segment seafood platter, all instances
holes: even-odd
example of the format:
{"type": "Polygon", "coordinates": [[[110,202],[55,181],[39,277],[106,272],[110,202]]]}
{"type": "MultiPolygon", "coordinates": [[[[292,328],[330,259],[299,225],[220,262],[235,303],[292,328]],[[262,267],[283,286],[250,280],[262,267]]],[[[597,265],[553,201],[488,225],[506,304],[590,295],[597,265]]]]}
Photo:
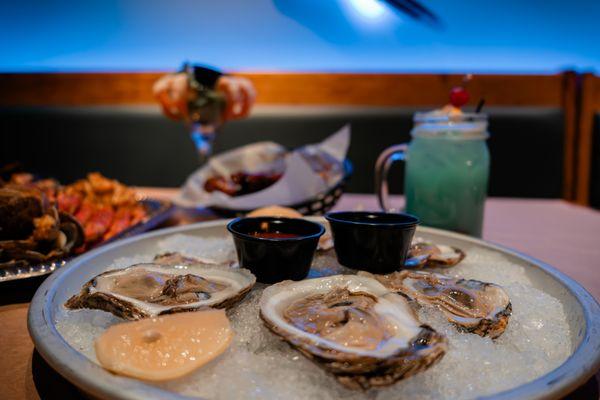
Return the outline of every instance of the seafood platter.
{"type": "Polygon", "coordinates": [[[64,186],[54,179],[36,179],[31,173],[11,173],[6,179],[0,178],[0,218],[3,222],[0,232],[0,282],[49,274],[69,259],[90,249],[117,239],[145,231],[159,224],[167,218],[172,207],[169,202],[139,197],[133,189],[97,173],[89,173],[86,178],[64,186]]]}
{"type": "Polygon", "coordinates": [[[578,283],[551,267],[519,253],[467,236],[431,228],[417,227],[418,219],[405,214],[358,212],[335,212],[322,217],[302,217],[293,210],[270,208],[236,220],[220,220],[160,230],[115,242],[84,254],[51,275],[38,290],[29,310],[28,327],[37,349],[54,369],[89,395],[97,398],[132,399],[196,398],[209,399],[469,399],[473,398],[518,399],[561,398],[586,380],[600,365],[600,306],[578,283]]]}

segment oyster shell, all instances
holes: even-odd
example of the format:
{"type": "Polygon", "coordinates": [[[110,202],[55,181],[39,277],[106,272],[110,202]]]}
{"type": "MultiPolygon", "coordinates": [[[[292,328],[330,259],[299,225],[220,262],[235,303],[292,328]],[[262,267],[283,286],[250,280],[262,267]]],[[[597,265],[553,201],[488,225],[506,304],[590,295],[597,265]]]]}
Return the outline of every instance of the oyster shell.
{"type": "Polygon", "coordinates": [[[325,232],[319,239],[319,240],[317,248],[318,251],[327,251],[333,248],[334,246],[332,235],[329,228],[327,226],[325,232]]]}
{"type": "Polygon", "coordinates": [[[417,238],[411,245],[405,265],[412,268],[425,266],[432,267],[451,267],[457,264],[464,259],[466,255],[461,249],[450,246],[432,243],[419,238],[417,238]]]}
{"type": "Polygon", "coordinates": [[[403,294],[421,305],[437,306],[451,323],[464,330],[483,336],[488,336],[493,339],[499,337],[505,330],[512,311],[512,306],[508,295],[503,288],[495,284],[474,280],[456,279],[435,273],[420,271],[401,271],[386,275],[372,275],[361,271],[361,276],[372,276],[389,289],[403,294]]]}
{"type": "Polygon", "coordinates": [[[155,256],[153,260],[154,263],[173,266],[180,265],[180,266],[202,264],[210,266],[226,266],[232,267],[237,265],[237,260],[217,260],[213,258],[201,257],[196,256],[192,257],[186,256],[178,252],[165,252],[155,256]]]}
{"type": "Polygon", "coordinates": [[[175,266],[153,263],[139,264],[123,269],[107,271],[95,277],[85,284],[80,293],[72,297],[65,303],[65,307],[72,309],[86,308],[103,310],[125,319],[132,320],[185,311],[192,311],[208,307],[217,308],[228,308],[244,298],[256,282],[255,275],[245,269],[216,267],[201,265],[175,266]]]}
{"type": "Polygon", "coordinates": [[[439,360],[446,353],[447,343],[446,338],[426,325],[420,323],[406,300],[401,296],[388,290],[376,280],[368,277],[352,275],[336,275],[330,277],[310,279],[298,282],[284,281],[266,288],[260,300],[260,315],[267,327],[307,357],[335,376],[339,382],[351,389],[365,389],[390,385],[399,380],[415,374],[428,368],[439,360]]]}
{"type": "Polygon", "coordinates": [[[84,232],[78,221],[71,215],[57,210],[44,193],[36,188],[14,185],[7,185],[0,188],[0,268],[21,267],[47,262],[68,256],[84,242],[84,232]]]}
{"type": "Polygon", "coordinates": [[[178,252],[167,252],[156,255],[153,259],[153,263],[169,266],[185,266],[198,264],[219,265],[216,261],[207,258],[203,259],[195,257],[189,257],[182,254],[178,252]]]}

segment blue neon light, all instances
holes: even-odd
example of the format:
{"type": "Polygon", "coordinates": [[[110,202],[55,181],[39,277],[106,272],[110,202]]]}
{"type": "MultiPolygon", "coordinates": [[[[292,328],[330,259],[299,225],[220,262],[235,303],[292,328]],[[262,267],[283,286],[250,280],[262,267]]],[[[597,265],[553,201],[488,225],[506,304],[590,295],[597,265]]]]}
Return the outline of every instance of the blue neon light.
{"type": "Polygon", "coordinates": [[[170,70],[178,67],[183,60],[199,61],[233,70],[367,71],[436,72],[553,72],[567,68],[582,70],[600,70],[600,31],[598,27],[600,0],[571,0],[568,4],[560,0],[533,1],[509,0],[494,2],[475,0],[419,0],[442,18],[444,29],[435,29],[406,17],[381,0],[185,0],[89,0],[76,2],[63,0],[0,1],[0,71],[37,71],[170,70]]]}

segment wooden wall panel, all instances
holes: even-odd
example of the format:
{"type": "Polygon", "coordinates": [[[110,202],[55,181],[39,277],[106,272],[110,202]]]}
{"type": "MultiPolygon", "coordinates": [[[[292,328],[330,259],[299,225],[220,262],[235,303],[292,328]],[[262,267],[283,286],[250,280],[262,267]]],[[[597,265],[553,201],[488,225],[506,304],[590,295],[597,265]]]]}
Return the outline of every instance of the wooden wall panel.
{"type": "Polygon", "coordinates": [[[577,120],[578,76],[572,72],[567,72],[563,74],[562,102],[561,106],[564,114],[564,143],[563,166],[563,198],[572,201],[575,197],[576,178],[575,165],[577,145],[577,120]]]}
{"type": "MultiPolygon", "coordinates": [[[[463,78],[462,74],[359,74],[337,73],[274,73],[244,73],[238,74],[252,80],[258,92],[257,103],[262,104],[318,105],[359,105],[425,107],[439,106],[446,102],[450,88],[461,83],[463,78]]],[[[593,101],[586,97],[583,102],[582,112],[578,112],[576,106],[579,94],[578,77],[575,73],[567,72],[562,74],[548,75],[475,75],[468,85],[473,105],[481,98],[485,98],[487,106],[542,106],[562,108],[565,116],[565,131],[564,180],[563,197],[570,200],[575,198],[583,204],[589,189],[589,162],[586,152],[591,138],[589,106],[593,101]],[[578,130],[586,132],[578,143],[577,136],[578,130]]],[[[0,105],[70,105],[153,104],[152,85],[164,72],[60,73],[0,74],[0,105]]],[[[594,77],[584,77],[583,86],[596,88],[594,77]]],[[[596,104],[600,104],[600,97],[590,91],[585,95],[598,100],[596,104]]]]}
{"type": "MultiPolygon", "coordinates": [[[[438,106],[447,100],[450,88],[461,83],[463,75],[454,75],[434,74],[430,75],[372,74],[250,74],[245,75],[255,82],[259,95],[258,102],[265,103],[307,104],[382,105],[438,106]]],[[[469,90],[473,99],[484,97],[489,105],[530,105],[557,106],[561,104],[561,79],[559,75],[539,76],[491,75],[478,75],[469,84],[469,90]]]]}
{"type": "MultiPolygon", "coordinates": [[[[405,106],[439,106],[447,99],[450,88],[462,82],[462,75],[431,74],[334,74],[312,73],[248,73],[243,75],[252,80],[257,88],[259,104],[314,104],[405,106]]],[[[54,73],[32,74],[0,74],[0,105],[90,105],[113,104],[149,104],[153,102],[151,90],[152,84],[163,73],[144,72],[140,73],[54,73]]],[[[487,105],[525,105],[562,107],[563,75],[477,75],[469,84],[469,90],[474,101],[484,96],[487,105]]]]}
{"type": "Polygon", "coordinates": [[[587,205],[589,204],[591,177],[593,126],[595,113],[600,112],[600,78],[592,74],[585,74],[581,76],[580,91],[578,124],[577,128],[578,132],[577,149],[575,164],[576,181],[575,200],[578,204],[587,205]]]}
{"type": "Polygon", "coordinates": [[[162,74],[156,73],[43,73],[33,74],[0,74],[0,105],[97,105],[120,104],[142,104],[154,102],[151,89],[153,82],[162,74]]]}

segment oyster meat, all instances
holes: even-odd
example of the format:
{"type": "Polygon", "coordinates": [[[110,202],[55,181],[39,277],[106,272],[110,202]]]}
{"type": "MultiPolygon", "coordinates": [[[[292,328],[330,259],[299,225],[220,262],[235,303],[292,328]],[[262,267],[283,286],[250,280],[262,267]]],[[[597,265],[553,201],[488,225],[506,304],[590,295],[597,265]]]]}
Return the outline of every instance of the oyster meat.
{"type": "Polygon", "coordinates": [[[503,288],[495,284],[475,280],[457,279],[435,273],[420,271],[401,271],[386,275],[372,275],[361,271],[360,275],[374,277],[389,289],[403,294],[421,305],[437,306],[451,323],[464,330],[483,336],[488,336],[493,339],[499,337],[506,329],[512,310],[510,298],[503,288]]]}
{"type": "Polygon", "coordinates": [[[123,269],[107,271],[95,277],[85,284],[80,293],[70,298],[65,304],[66,308],[74,309],[85,308],[105,310],[125,319],[132,320],[185,311],[192,311],[208,307],[217,308],[228,308],[244,298],[256,282],[255,275],[245,269],[216,267],[201,265],[176,266],[155,263],[139,264],[123,269]]]}
{"type": "Polygon", "coordinates": [[[307,357],[335,376],[340,383],[352,389],[365,389],[390,385],[397,381],[426,369],[437,362],[446,353],[447,343],[445,337],[419,322],[406,299],[386,288],[376,280],[365,276],[347,275],[336,275],[328,277],[297,281],[284,281],[266,288],[260,300],[260,315],[267,327],[307,357]]]}
{"type": "Polygon", "coordinates": [[[462,250],[455,247],[444,245],[431,243],[420,238],[417,238],[411,245],[408,253],[408,257],[405,265],[412,268],[425,266],[432,267],[450,267],[456,265],[465,258],[465,254],[462,250]]]}

